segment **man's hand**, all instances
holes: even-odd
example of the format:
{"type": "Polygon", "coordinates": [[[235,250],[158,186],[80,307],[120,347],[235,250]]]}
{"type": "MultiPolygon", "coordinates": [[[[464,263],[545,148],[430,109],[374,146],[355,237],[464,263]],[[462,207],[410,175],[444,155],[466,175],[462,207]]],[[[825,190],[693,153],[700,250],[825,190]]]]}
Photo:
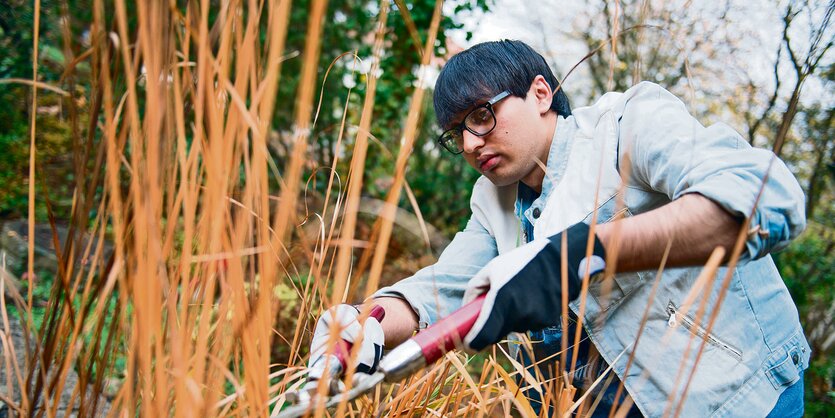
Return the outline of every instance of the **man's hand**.
{"type": "Polygon", "coordinates": [[[605,251],[601,242],[595,236],[591,256],[585,257],[590,230],[586,224],[579,223],[562,232],[548,238],[538,239],[493,259],[469,281],[464,297],[465,304],[486,291],[487,295],[480,316],[463,341],[469,349],[477,351],[499,341],[509,333],[540,329],[559,323],[563,292],[567,292],[567,300],[572,301],[579,296],[582,279],[587,272],[592,275],[605,269],[605,251]],[[566,269],[567,288],[562,287],[562,268],[564,262],[566,269]],[[562,234],[567,238],[566,248],[562,247],[562,234]]]}
{"type": "MultiPolygon", "coordinates": [[[[340,331],[339,338],[352,345],[357,343],[361,344],[357,360],[356,371],[363,373],[373,373],[376,369],[383,352],[384,334],[381,326],[378,320],[372,316],[368,317],[363,326],[358,322],[360,311],[352,305],[341,304],[331,308],[320,317],[314,330],[311,346],[311,354],[308,364],[310,381],[318,380],[325,376],[333,377],[344,372],[338,358],[333,354],[327,355],[332,324],[336,323],[340,331]]],[[[332,353],[343,348],[339,345],[332,353]]],[[[346,360],[349,353],[344,353],[346,360]]],[[[336,344],[342,344],[339,340],[336,344]]]]}

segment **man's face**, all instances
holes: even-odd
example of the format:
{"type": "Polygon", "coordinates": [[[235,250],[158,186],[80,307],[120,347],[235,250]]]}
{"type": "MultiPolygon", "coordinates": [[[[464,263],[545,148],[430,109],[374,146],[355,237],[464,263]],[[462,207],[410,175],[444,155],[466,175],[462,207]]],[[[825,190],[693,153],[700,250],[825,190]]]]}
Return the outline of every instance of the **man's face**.
{"type": "Polygon", "coordinates": [[[546,88],[548,93],[543,95],[542,86],[537,83],[538,78],[533,83],[525,98],[510,96],[497,103],[493,108],[496,119],[496,127],[489,133],[479,137],[466,130],[463,131],[463,155],[467,162],[497,186],[504,186],[520,181],[536,189],[540,188],[544,173],[537,161],[546,164],[554,127],[548,120],[555,120],[555,113],[550,110],[550,89],[546,88]]]}

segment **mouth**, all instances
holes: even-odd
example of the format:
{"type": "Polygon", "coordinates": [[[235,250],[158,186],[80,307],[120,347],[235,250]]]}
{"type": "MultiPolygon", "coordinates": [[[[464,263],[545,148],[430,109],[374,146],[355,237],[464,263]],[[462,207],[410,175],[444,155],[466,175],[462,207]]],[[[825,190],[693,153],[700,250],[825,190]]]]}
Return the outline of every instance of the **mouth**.
{"type": "Polygon", "coordinates": [[[500,157],[494,154],[492,155],[487,155],[481,156],[477,159],[477,163],[481,172],[487,172],[493,169],[498,165],[500,161],[500,157]]]}

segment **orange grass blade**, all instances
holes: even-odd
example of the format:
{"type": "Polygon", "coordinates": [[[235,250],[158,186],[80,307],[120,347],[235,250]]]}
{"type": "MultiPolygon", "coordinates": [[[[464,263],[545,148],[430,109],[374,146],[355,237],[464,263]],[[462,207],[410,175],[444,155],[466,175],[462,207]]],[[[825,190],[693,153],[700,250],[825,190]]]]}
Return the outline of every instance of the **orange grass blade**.
{"type": "MultiPolygon", "coordinates": [[[[379,283],[393,225],[396,208],[404,182],[406,166],[416,138],[417,128],[421,112],[425,88],[419,83],[412,97],[399,153],[397,158],[393,184],[380,215],[381,226],[380,235],[377,241],[368,281],[366,285],[366,297],[375,291],[379,283]]],[[[434,54],[434,46],[440,22],[443,0],[436,0],[433,16],[427,36],[421,66],[424,72],[434,54]]]]}
{"type": "Polygon", "coordinates": [[[341,242],[337,253],[334,289],[331,304],[343,303],[346,295],[352,260],[353,249],[350,243],[354,240],[361,190],[363,185],[364,169],[367,150],[377,84],[377,74],[382,55],[383,44],[385,37],[389,5],[388,1],[382,0],[380,4],[380,9],[371,60],[372,65],[367,75],[366,93],[364,99],[359,126],[353,149],[346,195],[342,229],[340,234],[341,242]]]}

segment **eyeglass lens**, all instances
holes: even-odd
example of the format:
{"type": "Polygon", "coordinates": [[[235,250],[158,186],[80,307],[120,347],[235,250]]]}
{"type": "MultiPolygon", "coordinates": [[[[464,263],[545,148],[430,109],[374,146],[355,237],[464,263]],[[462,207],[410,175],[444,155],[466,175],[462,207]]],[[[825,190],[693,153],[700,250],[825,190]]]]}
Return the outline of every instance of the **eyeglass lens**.
{"type": "MultiPolygon", "coordinates": [[[[474,109],[464,120],[464,126],[461,126],[461,129],[467,129],[478,135],[486,135],[495,127],[496,121],[493,112],[486,106],[474,109]]],[[[442,137],[442,143],[449,151],[457,154],[463,152],[463,131],[455,128],[444,133],[442,137]]]]}
{"type": "Polygon", "coordinates": [[[446,149],[452,153],[457,154],[463,152],[463,134],[460,130],[456,129],[452,129],[444,133],[441,139],[441,143],[446,149]]]}
{"type": "Polygon", "coordinates": [[[466,127],[475,132],[476,134],[481,135],[487,134],[491,130],[492,130],[495,124],[495,120],[491,111],[486,107],[480,107],[476,109],[468,115],[465,121],[466,127]]]}

